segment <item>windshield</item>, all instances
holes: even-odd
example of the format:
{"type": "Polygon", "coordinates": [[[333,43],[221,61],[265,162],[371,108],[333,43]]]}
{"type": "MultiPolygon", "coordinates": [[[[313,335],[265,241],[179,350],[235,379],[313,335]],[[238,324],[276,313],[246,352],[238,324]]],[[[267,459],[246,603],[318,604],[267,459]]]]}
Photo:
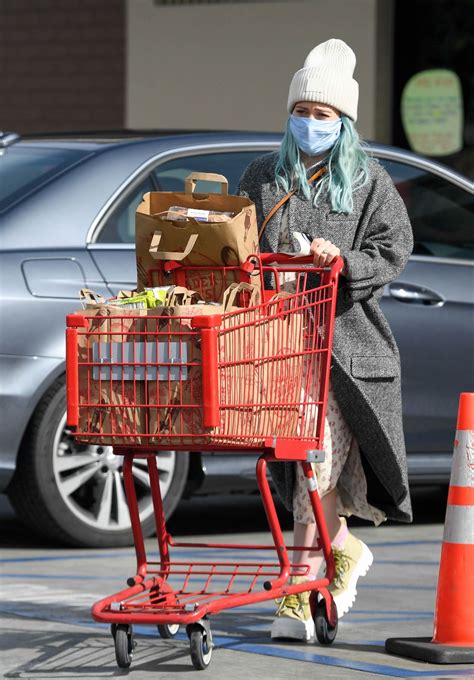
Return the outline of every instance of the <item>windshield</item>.
{"type": "Polygon", "coordinates": [[[83,150],[59,148],[51,148],[27,146],[13,146],[7,148],[0,153],[0,212],[6,211],[27,194],[35,190],[48,181],[90,154],[90,150],[83,150]]]}

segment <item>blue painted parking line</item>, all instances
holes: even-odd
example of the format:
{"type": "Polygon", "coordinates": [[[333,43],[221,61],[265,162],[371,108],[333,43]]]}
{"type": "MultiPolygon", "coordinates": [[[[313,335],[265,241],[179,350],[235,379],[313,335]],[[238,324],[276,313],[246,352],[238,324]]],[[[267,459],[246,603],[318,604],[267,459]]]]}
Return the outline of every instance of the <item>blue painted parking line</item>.
{"type": "Polygon", "coordinates": [[[386,613],[389,613],[393,615],[397,615],[404,616],[408,614],[432,616],[433,615],[433,611],[420,611],[392,610],[382,610],[376,609],[378,610],[369,609],[371,610],[359,609],[351,610],[351,618],[355,615],[374,615],[386,613]]]}
{"type": "Polygon", "coordinates": [[[89,560],[100,559],[110,557],[122,557],[135,558],[135,553],[131,552],[127,553],[113,552],[109,552],[105,553],[84,555],[77,554],[58,556],[43,555],[31,557],[17,558],[4,558],[0,559],[0,564],[21,563],[48,562],[63,561],[89,560]]]}
{"type": "MultiPolygon", "coordinates": [[[[71,581],[80,580],[97,580],[106,581],[110,583],[115,581],[108,575],[97,576],[91,575],[84,575],[70,574],[66,575],[62,574],[43,574],[21,573],[1,573],[0,578],[23,579],[27,578],[33,580],[73,580],[71,581]]],[[[126,579],[120,578],[120,583],[123,583],[126,579]]],[[[115,575],[116,582],[118,582],[118,577],[115,575]]]]}
{"type": "Polygon", "coordinates": [[[376,673],[382,676],[404,678],[437,678],[449,676],[474,676],[474,669],[439,670],[435,668],[431,671],[417,671],[391,666],[347,659],[310,652],[270,646],[266,646],[238,641],[237,643],[226,641],[221,643],[222,638],[212,636],[217,646],[225,648],[231,647],[237,651],[308,662],[329,666],[371,673],[376,673]]]}
{"type": "MultiPolygon", "coordinates": [[[[213,633],[213,640],[217,648],[237,651],[241,652],[314,663],[319,665],[343,668],[350,670],[374,673],[387,677],[410,678],[437,678],[455,676],[474,677],[474,669],[439,670],[439,666],[434,666],[432,670],[417,671],[390,665],[353,660],[335,656],[324,655],[310,649],[306,650],[277,646],[272,643],[268,637],[255,639],[250,642],[242,638],[213,633]]],[[[28,612],[28,618],[34,618],[84,627],[98,629],[109,630],[109,624],[88,623],[81,619],[70,617],[33,617],[28,612]]],[[[150,626],[134,625],[134,631],[142,636],[158,638],[156,629],[150,626]]],[[[384,645],[383,641],[359,640],[348,644],[372,644],[376,646],[384,645]]],[[[188,641],[185,633],[180,631],[176,637],[177,641],[188,641]]],[[[10,613],[24,617],[26,615],[20,610],[16,612],[10,609],[10,613]]]]}
{"type": "MultiPolygon", "coordinates": [[[[107,551],[99,553],[60,555],[41,555],[29,557],[15,558],[0,558],[0,564],[31,562],[36,562],[82,560],[93,560],[111,557],[135,558],[135,554],[132,550],[123,552],[117,551],[107,551]]],[[[385,547],[395,547],[413,545],[441,545],[441,541],[425,540],[414,540],[410,541],[376,542],[370,542],[370,548],[385,547]]],[[[174,555],[178,556],[194,556],[198,554],[203,556],[207,555],[215,557],[216,553],[215,550],[203,548],[191,548],[183,549],[170,547],[174,555]]],[[[231,558],[233,554],[238,554],[238,551],[231,549],[221,549],[226,558],[231,558]]],[[[159,552],[152,551],[147,554],[150,559],[159,559],[159,552]]],[[[425,562],[413,561],[402,561],[396,560],[393,562],[402,564],[404,563],[423,564],[425,562]]],[[[275,559],[267,554],[258,556],[259,561],[270,559],[275,559]]],[[[247,555],[247,559],[252,561],[252,557],[247,555]]],[[[391,563],[391,561],[381,561],[381,563],[391,563]]],[[[425,564],[431,564],[430,561],[425,564]]]]}
{"type": "MultiPolygon", "coordinates": [[[[474,676],[474,669],[438,671],[436,666],[432,671],[421,671],[409,670],[393,666],[352,660],[334,656],[322,655],[316,652],[293,649],[286,647],[279,647],[270,643],[267,637],[249,643],[242,638],[217,634],[213,633],[213,640],[217,648],[262,655],[308,662],[323,665],[373,673],[389,677],[416,678],[436,678],[448,676],[474,676]]],[[[156,631],[150,627],[142,626],[134,626],[135,632],[145,636],[157,637],[156,631]]],[[[184,632],[179,632],[175,639],[186,642],[188,638],[184,632]]],[[[356,644],[371,644],[371,641],[360,640],[356,644]]],[[[377,646],[383,645],[384,641],[375,641],[377,646]]]]}
{"type": "Polygon", "coordinates": [[[374,559],[374,565],[384,564],[404,566],[426,566],[439,567],[439,561],[425,560],[427,561],[419,560],[403,560],[395,559],[391,560],[381,559],[374,559]]]}
{"type": "Polygon", "coordinates": [[[370,542],[370,548],[387,547],[394,547],[414,545],[432,545],[441,546],[441,536],[439,540],[413,540],[397,541],[375,542],[370,542]]]}
{"type": "MultiPolygon", "coordinates": [[[[244,555],[223,551],[218,560],[216,560],[217,549],[212,551],[197,548],[185,550],[171,548],[171,554],[175,559],[184,560],[187,558],[195,557],[212,558],[216,561],[230,561],[236,557],[243,562],[278,562],[276,555],[253,555],[248,552],[244,555]]],[[[14,558],[0,558],[0,564],[71,561],[82,560],[92,560],[121,557],[135,561],[136,557],[134,552],[125,553],[111,552],[106,553],[101,553],[85,555],[75,555],[53,556],[46,555],[30,557],[14,558]]],[[[159,553],[154,552],[150,552],[146,555],[150,561],[159,561],[160,557],[159,553]]]]}
{"type": "Polygon", "coordinates": [[[387,584],[382,583],[376,584],[372,584],[362,583],[362,584],[358,582],[357,587],[359,589],[375,589],[398,590],[427,591],[431,591],[436,589],[435,585],[431,586],[427,585],[426,586],[422,586],[415,584],[397,584],[393,583],[387,584]]]}
{"type": "MultiPolygon", "coordinates": [[[[377,622],[399,622],[421,620],[433,620],[433,613],[426,615],[418,615],[408,612],[402,615],[383,615],[383,614],[372,616],[369,618],[359,618],[356,625],[360,626],[366,624],[372,625],[370,624],[377,622]]],[[[344,621],[339,625],[353,623],[348,621],[344,621]]],[[[351,611],[351,619],[356,613],[351,611]]]]}
{"type": "MultiPolygon", "coordinates": [[[[377,617],[388,616],[393,620],[398,619],[405,620],[412,617],[419,619],[433,619],[433,611],[374,610],[362,610],[352,609],[350,615],[350,620],[345,619],[339,621],[339,625],[344,626],[352,624],[353,618],[358,616],[357,625],[364,623],[360,618],[367,617],[367,621],[373,620],[377,617]]],[[[271,607],[273,601],[269,600],[266,607],[261,604],[257,606],[249,605],[245,606],[245,611],[252,613],[253,615],[264,614],[274,610],[274,605],[271,607]]],[[[226,614],[224,610],[220,615],[226,614]]]]}

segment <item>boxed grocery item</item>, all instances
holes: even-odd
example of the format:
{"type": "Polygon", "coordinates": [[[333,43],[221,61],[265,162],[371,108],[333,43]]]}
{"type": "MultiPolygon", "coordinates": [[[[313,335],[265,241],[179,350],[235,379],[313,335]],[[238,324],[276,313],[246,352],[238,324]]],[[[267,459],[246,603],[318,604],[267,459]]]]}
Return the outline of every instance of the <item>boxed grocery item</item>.
{"type": "Polygon", "coordinates": [[[168,209],[166,219],[172,221],[187,220],[191,218],[201,222],[222,222],[229,221],[234,215],[234,213],[221,211],[197,209],[198,208],[188,208],[181,206],[173,206],[168,209]]]}

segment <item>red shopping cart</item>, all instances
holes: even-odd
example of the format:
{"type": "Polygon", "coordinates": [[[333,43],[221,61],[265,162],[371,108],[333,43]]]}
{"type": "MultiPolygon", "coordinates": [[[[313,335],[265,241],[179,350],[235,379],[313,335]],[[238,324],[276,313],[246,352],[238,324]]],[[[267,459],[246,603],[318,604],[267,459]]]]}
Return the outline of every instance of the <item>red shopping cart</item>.
{"type": "Polygon", "coordinates": [[[112,445],[115,454],[123,457],[123,479],[130,515],[137,561],[136,574],[127,580],[128,587],[94,604],[93,619],[111,624],[118,667],[130,667],[134,648],[133,624],[154,624],[163,638],[171,638],[185,625],[194,667],[201,670],[210,664],[213,646],[209,617],[224,610],[310,590],[310,601],[319,643],[332,644],[337,634],[337,610],[328,588],[334,576],[334,560],[312,465],[325,459],[322,449],[338,279],[343,264],[339,257],[330,268],[318,269],[312,266],[312,258],[261,253],[239,267],[222,267],[210,272],[198,267],[176,267],[167,262],[151,274],[154,284],[167,281],[172,269],[173,281],[192,283],[210,298],[227,281],[244,283],[238,289],[242,306],[224,310],[207,304],[183,308],[179,317],[164,309],[127,312],[111,307],[67,316],[67,389],[68,423],[79,441],[112,445]],[[256,476],[274,545],[252,545],[174,541],[166,526],[156,460],[162,450],[177,451],[259,451],[256,476]],[[266,475],[268,462],[298,461],[303,469],[327,567],[324,579],[290,583],[291,575],[308,573],[309,566],[291,560],[289,555],[307,550],[307,546],[286,546],[266,475]],[[144,540],[132,468],[137,459],[146,462],[154,510],[159,560],[149,559],[144,540]],[[247,557],[239,562],[224,558],[208,560],[198,556],[201,549],[214,552],[244,550],[247,557]],[[172,559],[174,548],[197,552],[197,560],[172,559]],[[248,558],[256,550],[274,551],[274,562],[248,558]],[[248,291],[257,288],[261,298],[248,302],[248,291]]]}

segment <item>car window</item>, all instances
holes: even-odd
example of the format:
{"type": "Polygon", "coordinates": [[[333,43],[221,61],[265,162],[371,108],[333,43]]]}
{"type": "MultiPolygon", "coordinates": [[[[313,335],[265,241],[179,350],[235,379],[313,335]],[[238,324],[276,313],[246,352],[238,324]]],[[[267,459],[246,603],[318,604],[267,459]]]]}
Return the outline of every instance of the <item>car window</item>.
{"type": "MultiPolygon", "coordinates": [[[[154,181],[149,177],[137,188],[122,200],[110,216],[97,238],[97,242],[108,243],[135,243],[135,211],[144,193],[157,190],[162,191],[184,191],[184,180],[192,172],[211,172],[225,175],[229,181],[229,193],[236,193],[239,180],[248,164],[255,158],[265,152],[257,150],[250,152],[235,152],[204,154],[195,156],[183,157],[166,162],[158,166],[153,172],[154,181]]],[[[219,191],[218,185],[212,182],[198,181],[196,190],[203,193],[219,191]]]]}
{"type": "MultiPolygon", "coordinates": [[[[229,194],[236,194],[239,181],[247,165],[257,157],[265,152],[261,150],[253,151],[236,151],[204,154],[179,158],[164,163],[155,169],[154,174],[161,191],[184,191],[184,179],[192,172],[206,172],[222,174],[229,180],[229,194]]],[[[219,191],[218,185],[212,182],[198,181],[196,187],[197,192],[207,193],[219,191]]]]}
{"type": "Polygon", "coordinates": [[[137,207],[142,200],[144,194],[155,190],[155,187],[150,177],[148,178],[122,198],[115,209],[108,218],[106,223],[98,235],[97,242],[108,243],[135,243],[135,214],[137,207]]]}
{"type": "Polygon", "coordinates": [[[84,150],[15,145],[1,150],[0,155],[0,212],[6,211],[20,200],[24,199],[26,195],[34,191],[90,154],[90,150],[84,150]]]}
{"type": "Polygon", "coordinates": [[[436,257],[474,259],[474,196],[446,179],[423,170],[406,164],[389,160],[380,160],[389,173],[405,203],[412,224],[414,235],[414,254],[426,255],[436,257]]]}

